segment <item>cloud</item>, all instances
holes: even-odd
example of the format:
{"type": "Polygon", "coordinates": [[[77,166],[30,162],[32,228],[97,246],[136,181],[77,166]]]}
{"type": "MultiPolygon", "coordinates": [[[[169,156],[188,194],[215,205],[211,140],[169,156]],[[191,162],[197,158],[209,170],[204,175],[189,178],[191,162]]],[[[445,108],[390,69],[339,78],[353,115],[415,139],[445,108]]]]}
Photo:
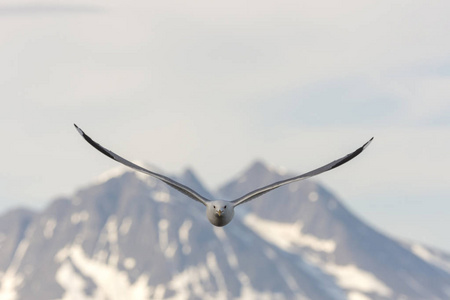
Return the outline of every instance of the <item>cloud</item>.
{"type": "Polygon", "coordinates": [[[20,4],[0,5],[0,17],[15,16],[33,15],[50,14],[74,14],[97,13],[104,12],[104,9],[98,6],[89,5],[65,4],[57,4],[35,3],[26,3],[20,4]]]}

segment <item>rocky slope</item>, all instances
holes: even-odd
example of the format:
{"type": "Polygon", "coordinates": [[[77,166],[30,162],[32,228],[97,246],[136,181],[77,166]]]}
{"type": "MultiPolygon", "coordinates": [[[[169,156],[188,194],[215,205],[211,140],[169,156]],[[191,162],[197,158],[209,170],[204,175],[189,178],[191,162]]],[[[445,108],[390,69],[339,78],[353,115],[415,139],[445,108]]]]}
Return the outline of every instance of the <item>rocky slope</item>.
{"type": "MultiPolygon", "coordinates": [[[[368,226],[345,208],[340,201],[323,187],[310,180],[285,186],[237,208],[235,219],[224,228],[216,228],[208,222],[202,205],[187,198],[156,179],[119,169],[114,174],[79,191],[71,198],[54,200],[42,213],[16,209],[0,217],[0,299],[349,299],[353,300],[376,299],[448,299],[450,295],[450,275],[447,268],[442,268],[425,257],[419,246],[400,243],[381,234],[368,226]]],[[[225,199],[241,196],[252,189],[288,176],[257,161],[235,179],[227,183],[216,193],[207,191],[191,169],[176,178],[206,196],[213,194],[225,199]]]]}

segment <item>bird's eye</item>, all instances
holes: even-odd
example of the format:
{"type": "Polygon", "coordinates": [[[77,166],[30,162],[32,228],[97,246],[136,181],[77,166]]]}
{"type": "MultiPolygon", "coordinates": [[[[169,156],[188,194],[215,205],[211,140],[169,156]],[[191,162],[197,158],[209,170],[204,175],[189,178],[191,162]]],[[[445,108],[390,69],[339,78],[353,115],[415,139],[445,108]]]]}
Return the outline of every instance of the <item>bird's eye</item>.
{"type": "Polygon", "coordinates": [[[226,209],[226,206],[223,207],[226,209]]]}
{"type": "Polygon", "coordinates": [[[213,207],[216,208],[216,206],[213,207]]]}

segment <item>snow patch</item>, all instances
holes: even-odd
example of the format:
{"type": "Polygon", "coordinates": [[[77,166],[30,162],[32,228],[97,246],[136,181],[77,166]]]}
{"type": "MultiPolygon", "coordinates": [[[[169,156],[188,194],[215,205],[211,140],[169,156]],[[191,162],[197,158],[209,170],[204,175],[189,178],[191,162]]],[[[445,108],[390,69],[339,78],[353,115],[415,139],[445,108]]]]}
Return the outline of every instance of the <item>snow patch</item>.
{"type": "Polygon", "coordinates": [[[309,201],[314,202],[316,202],[319,198],[319,196],[317,192],[313,191],[309,193],[308,196],[309,201]]]}
{"type": "Polygon", "coordinates": [[[357,291],[367,293],[376,293],[382,296],[387,297],[391,295],[392,293],[391,289],[373,275],[373,274],[361,269],[354,265],[338,265],[330,263],[325,264],[323,269],[328,273],[336,278],[340,287],[353,291],[357,291]]]}
{"type": "MultiPolygon", "coordinates": [[[[223,246],[224,251],[226,255],[227,261],[232,270],[237,274],[237,277],[242,286],[240,296],[238,299],[249,300],[269,299],[273,299],[273,295],[271,293],[259,292],[253,289],[251,282],[249,278],[239,267],[237,256],[232,247],[223,228],[214,227],[213,229],[215,234],[219,239],[223,246]]],[[[290,280],[294,281],[293,285],[295,285],[297,289],[296,292],[298,291],[298,287],[295,281],[290,274],[287,275],[291,277],[290,280]]],[[[211,261],[210,269],[215,267],[214,265],[215,261],[211,261]]]]}
{"type": "Polygon", "coordinates": [[[62,263],[70,254],[70,248],[66,246],[67,247],[62,248],[58,251],[54,257],[54,261],[60,263],[62,263]]]}
{"type": "Polygon", "coordinates": [[[94,257],[97,261],[101,262],[106,263],[106,260],[108,256],[108,252],[104,250],[101,250],[97,252],[94,257]]]}
{"type": "Polygon", "coordinates": [[[57,224],[56,219],[52,218],[51,218],[48,220],[47,221],[43,231],[44,237],[47,239],[51,239],[53,236],[56,225],[57,224]]]}
{"type": "Polygon", "coordinates": [[[411,246],[411,250],[414,254],[427,262],[432,264],[444,270],[449,273],[450,273],[450,261],[447,259],[431,252],[421,245],[419,244],[415,244],[411,246]]]}
{"type": "Polygon", "coordinates": [[[237,257],[228,241],[225,231],[221,228],[217,227],[213,227],[213,230],[216,236],[218,237],[222,244],[229,265],[234,271],[238,271],[238,261],[237,257]]]}
{"type": "Polygon", "coordinates": [[[150,188],[154,188],[157,184],[157,179],[153,177],[149,176],[148,175],[145,181],[148,187],[149,186],[150,188]]]}
{"type": "Polygon", "coordinates": [[[166,289],[164,285],[162,284],[158,284],[156,288],[153,296],[153,299],[163,299],[166,289]]]}
{"type": "Polygon", "coordinates": [[[23,277],[19,274],[14,273],[10,271],[11,272],[7,272],[3,274],[1,274],[1,278],[0,285],[1,283],[0,292],[0,299],[5,300],[16,300],[18,296],[17,293],[17,289],[19,288],[23,281],[23,277]]]}
{"type": "Polygon", "coordinates": [[[169,224],[168,220],[164,219],[161,219],[158,224],[159,232],[159,243],[161,251],[163,251],[164,252],[168,245],[168,234],[167,230],[169,226],[169,224]]]}
{"type": "Polygon", "coordinates": [[[115,167],[104,172],[98,176],[95,180],[96,183],[98,184],[102,184],[110,180],[110,179],[118,177],[122,175],[127,172],[131,171],[132,170],[124,166],[118,165],[120,166],[115,167]]]}
{"type": "Polygon", "coordinates": [[[209,274],[207,269],[204,265],[195,266],[189,267],[182,272],[174,275],[172,279],[168,285],[171,289],[175,291],[176,295],[172,299],[188,299],[194,296],[203,299],[215,299],[215,297],[208,297],[207,292],[203,288],[204,284],[209,282],[209,274]]]}
{"type": "Polygon", "coordinates": [[[56,273],[55,278],[57,282],[65,291],[61,299],[62,300],[87,299],[86,300],[92,299],[91,297],[87,297],[84,293],[85,287],[86,287],[86,283],[82,277],[74,270],[72,265],[66,260],[59,268],[56,273]]]}
{"type": "Polygon", "coordinates": [[[266,165],[267,168],[270,172],[275,173],[281,176],[283,176],[287,174],[287,168],[286,168],[282,166],[275,166],[268,164],[270,165],[266,165]]]}
{"type": "Polygon", "coordinates": [[[214,278],[217,284],[219,292],[218,291],[217,299],[227,299],[227,292],[226,294],[227,288],[226,283],[223,275],[217,263],[216,255],[212,252],[208,252],[207,255],[207,266],[214,278]]]}
{"type": "Polygon", "coordinates": [[[358,292],[351,292],[349,293],[348,294],[348,300],[371,300],[370,298],[365,295],[358,292]]]}
{"type": "Polygon", "coordinates": [[[428,261],[432,260],[433,256],[427,249],[422,246],[418,244],[416,244],[411,247],[412,252],[418,256],[426,261],[428,261]]]}
{"type": "Polygon", "coordinates": [[[295,294],[299,292],[300,288],[299,288],[295,279],[290,273],[283,265],[279,264],[277,267],[284,280],[288,286],[291,291],[295,294]]]}
{"type": "MultiPolygon", "coordinates": [[[[211,255],[208,254],[207,261],[208,267],[205,267],[203,264],[185,269],[183,272],[175,275],[169,284],[169,287],[175,291],[177,294],[169,299],[174,300],[182,300],[191,298],[193,296],[197,296],[197,298],[214,300],[219,299],[230,299],[226,289],[222,274],[218,274],[214,275],[215,272],[221,272],[218,270],[214,270],[217,268],[216,259],[211,252],[211,255]],[[202,287],[211,285],[209,271],[212,272],[218,287],[218,292],[214,294],[209,294],[212,292],[205,291],[202,287]]],[[[242,285],[240,296],[233,299],[240,300],[261,300],[284,299],[283,294],[273,294],[269,292],[261,292],[254,290],[248,277],[245,273],[238,271],[238,278],[242,285]]]]}
{"type": "Polygon", "coordinates": [[[109,265],[116,266],[118,265],[119,257],[118,233],[118,228],[116,215],[115,217],[114,215],[109,217],[105,225],[107,233],[107,239],[109,243],[110,248],[109,265]]]}
{"type": "MultiPolygon", "coordinates": [[[[195,298],[210,300],[223,300],[231,298],[226,289],[223,285],[225,283],[220,283],[224,276],[212,274],[218,286],[216,293],[205,290],[204,287],[212,285],[210,272],[221,272],[219,271],[211,271],[217,268],[217,264],[215,262],[215,256],[213,259],[213,254],[207,257],[207,263],[209,259],[209,265],[208,267],[203,264],[200,264],[196,266],[191,266],[185,269],[180,273],[174,275],[167,286],[167,288],[174,291],[175,295],[170,297],[171,300],[181,300],[195,298]]],[[[269,292],[258,292],[251,287],[249,277],[242,272],[238,271],[237,275],[239,280],[243,284],[241,291],[240,297],[233,299],[246,300],[261,300],[284,299],[283,295],[279,294],[272,294],[269,292]]]]}
{"type": "Polygon", "coordinates": [[[170,194],[168,192],[162,191],[157,191],[152,193],[152,197],[155,201],[165,203],[169,203],[170,201],[170,194]]]}
{"type": "MultiPolygon", "coordinates": [[[[281,299],[285,299],[285,297],[280,293],[276,294],[272,294],[268,292],[259,292],[250,287],[246,286],[245,286],[241,289],[241,293],[239,298],[236,298],[236,300],[264,300],[281,299]]],[[[305,299],[303,298],[295,298],[298,299],[305,299]]]]}
{"type": "MultiPolygon", "coordinates": [[[[119,177],[128,172],[134,172],[139,179],[144,181],[148,181],[147,180],[149,176],[133,169],[132,168],[121,165],[117,166],[104,172],[98,176],[95,180],[96,184],[102,184],[106,182],[111,179],[119,177]]],[[[132,160],[132,164],[133,163],[137,165],[145,167],[147,165],[143,162],[138,160],[132,160]]]]}
{"type": "Polygon", "coordinates": [[[170,243],[166,249],[165,248],[164,255],[168,258],[173,258],[175,254],[178,247],[176,243],[172,242],[173,243],[170,243]]]}
{"type": "Polygon", "coordinates": [[[18,246],[8,270],[13,271],[13,273],[16,273],[22,261],[25,254],[28,249],[30,243],[29,242],[29,238],[27,234],[27,237],[20,242],[18,246]]]}
{"type": "Polygon", "coordinates": [[[162,252],[167,258],[171,258],[175,255],[176,251],[178,248],[177,243],[174,241],[170,243],[169,242],[168,228],[170,224],[168,220],[164,219],[163,219],[158,223],[159,231],[159,242],[160,248],[162,252]]]}
{"type": "Polygon", "coordinates": [[[71,216],[71,223],[75,225],[81,222],[84,222],[88,220],[89,219],[89,215],[88,211],[84,210],[83,211],[75,213],[74,212],[71,216]]]}
{"type": "Polygon", "coordinates": [[[127,217],[123,219],[121,225],[119,229],[120,234],[123,236],[127,235],[131,227],[132,223],[132,219],[129,217],[127,217]]]}
{"type": "MultiPolygon", "coordinates": [[[[97,242],[94,249],[94,259],[99,262],[106,263],[109,255],[109,259],[108,263],[113,266],[117,266],[119,261],[119,252],[118,237],[119,239],[117,218],[115,215],[111,215],[107,220],[99,235],[97,242]],[[105,251],[109,249],[109,252],[105,251]]],[[[80,245],[82,241],[74,243],[80,245]]]]}
{"type": "MultiPolygon", "coordinates": [[[[320,239],[314,236],[302,233],[303,224],[298,222],[293,224],[291,223],[283,223],[262,219],[253,214],[247,214],[243,219],[244,223],[262,238],[280,248],[286,251],[297,254],[295,247],[307,247],[318,252],[333,253],[336,248],[336,243],[332,240],[320,239]]],[[[354,265],[347,265],[343,266],[324,262],[319,258],[315,258],[311,263],[337,279],[338,285],[342,288],[355,293],[353,297],[357,297],[363,293],[375,293],[388,298],[392,293],[391,289],[382,282],[371,273],[363,270],[354,265]]],[[[286,269],[280,266],[279,271],[292,291],[296,293],[299,289],[295,279],[288,273],[286,269]]],[[[267,258],[274,259],[273,254],[269,251],[265,251],[267,258]]]]}
{"type": "Polygon", "coordinates": [[[90,299],[84,292],[84,281],[81,275],[92,280],[97,287],[93,299],[108,299],[112,300],[129,299],[150,299],[151,289],[148,285],[148,276],[143,274],[132,284],[131,284],[126,271],[119,271],[116,266],[97,261],[88,257],[80,245],[73,245],[62,249],[57,254],[58,260],[63,261],[56,274],[56,280],[65,291],[63,299],[90,299]],[[77,269],[81,274],[77,277],[77,269]]]}
{"type": "Polygon", "coordinates": [[[281,223],[260,218],[253,214],[247,214],[244,218],[244,224],[250,228],[261,237],[267,241],[286,251],[296,254],[295,247],[307,247],[319,252],[332,253],[336,249],[336,243],[332,240],[320,239],[312,235],[302,233],[303,224],[299,222],[293,224],[291,223],[281,223]]]}
{"type": "Polygon", "coordinates": [[[123,262],[124,267],[128,270],[130,270],[134,268],[136,266],[136,262],[134,258],[130,257],[126,258],[125,258],[123,262]]]}
{"type": "Polygon", "coordinates": [[[180,242],[182,245],[182,250],[183,254],[187,255],[188,254],[191,252],[191,248],[189,244],[189,232],[192,226],[192,222],[190,219],[186,219],[180,227],[179,230],[179,238],[180,242]]]}
{"type": "Polygon", "coordinates": [[[25,237],[19,244],[15,252],[10,264],[7,269],[5,273],[2,274],[0,282],[0,299],[9,300],[14,300],[18,297],[17,293],[17,289],[21,286],[24,278],[22,274],[18,273],[18,270],[27,251],[30,243],[29,238],[33,235],[34,231],[34,227],[30,227],[25,233],[25,237]]]}

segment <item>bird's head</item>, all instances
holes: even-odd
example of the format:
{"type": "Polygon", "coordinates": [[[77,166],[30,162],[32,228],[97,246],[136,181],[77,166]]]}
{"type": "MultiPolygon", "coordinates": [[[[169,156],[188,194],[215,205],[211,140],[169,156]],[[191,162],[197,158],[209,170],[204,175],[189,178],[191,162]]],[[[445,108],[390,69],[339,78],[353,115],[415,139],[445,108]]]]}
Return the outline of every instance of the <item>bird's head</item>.
{"type": "Polygon", "coordinates": [[[215,200],[217,201],[211,201],[207,206],[207,216],[211,223],[217,226],[223,226],[227,224],[233,218],[234,214],[234,208],[232,203],[225,201],[219,200],[215,200]]]}
{"type": "Polygon", "coordinates": [[[213,203],[213,208],[216,215],[216,216],[221,217],[226,214],[227,206],[226,204],[218,203],[214,204],[213,203]]]}

